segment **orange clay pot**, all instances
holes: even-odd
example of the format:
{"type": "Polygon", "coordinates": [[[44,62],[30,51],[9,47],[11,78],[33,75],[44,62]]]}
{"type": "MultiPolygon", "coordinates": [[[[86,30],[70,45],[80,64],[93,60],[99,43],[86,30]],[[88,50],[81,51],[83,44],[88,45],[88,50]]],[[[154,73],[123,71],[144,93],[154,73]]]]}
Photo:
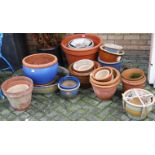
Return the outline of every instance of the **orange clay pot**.
{"type": "Polygon", "coordinates": [[[64,38],[61,43],[61,46],[66,55],[67,60],[69,65],[75,62],[76,61],[83,59],[88,59],[93,60],[95,61],[97,57],[97,53],[99,48],[102,43],[102,39],[99,37],[93,34],[73,34],[75,35],[71,35],[64,38]],[[87,38],[93,40],[94,44],[94,47],[86,48],[77,49],[75,48],[69,48],[68,45],[68,43],[72,40],[77,38],[87,38]]]}
{"type": "Polygon", "coordinates": [[[121,60],[121,56],[125,53],[120,54],[108,52],[108,51],[104,49],[104,45],[102,45],[101,47],[100,45],[99,52],[99,58],[104,61],[107,62],[117,62],[121,60]]]}
{"type": "Polygon", "coordinates": [[[122,77],[123,91],[124,91],[134,88],[144,88],[146,80],[146,79],[145,75],[142,79],[135,81],[130,81],[123,78],[122,77]]]}
{"type": "Polygon", "coordinates": [[[117,87],[120,81],[118,81],[112,84],[113,85],[103,86],[97,85],[91,81],[90,81],[93,88],[94,92],[98,98],[100,98],[102,100],[108,100],[112,98],[115,93],[117,89],[117,87]]]}
{"type": "Polygon", "coordinates": [[[113,85],[115,83],[120,82],[120,76],[121,78],[120,73],[117,69],[116,69],[112,67],[109,68],[111,68],[113,73],[112,73],[114,77],[113,78],[113,79],[107,82],[102,82],[94,80],[92,76],[94,74],[95,70],[90,74],[90,82],[96,84],[96,85],[105,86],[113,85]]]}
{"type": "MultiPolygon", "coordinates": [[[[89,76],[91,72],[82,73],[74,71],[73,68],[73,64],[72,64],[69,66],[69,70],[70,74],[78,78],[80,81],[82,87],[89,87],[89,85],[90,87],[89,76]]],[[[95,69],[101,66],[100,65],[98,62],[94,61],[94,69],[95,69]]]]}

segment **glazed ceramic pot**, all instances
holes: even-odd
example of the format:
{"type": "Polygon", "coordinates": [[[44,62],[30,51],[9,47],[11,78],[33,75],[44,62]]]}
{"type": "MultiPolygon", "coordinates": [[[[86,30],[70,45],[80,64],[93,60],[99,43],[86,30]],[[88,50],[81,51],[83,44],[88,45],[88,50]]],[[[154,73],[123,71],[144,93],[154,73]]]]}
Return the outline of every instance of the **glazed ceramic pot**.
{"type": "Polygon", "coordinates": [[[130,81],[123,78],[121,79],[122,81],[123,86],[123,90],[126,91],[133,88],[144,88],[146,80],[146,79],[145,75],[142,79],[135,81],[130,81]]]}
{"type": "Polygon", "coordinates": [[[1,88],[3,92],[3,93],[7,98],[8,99],[11,106],[16,110],[22,111],[26,109],[30,106],[31,102],[33,86],[33,82],[30,78],[23,76],[15,76],[17,77],[13,77],[7,80],[2,83],[1,88]]]}
{"type": "Polygon", "coordinates": [[[100,57],[98,57],[98,61],[101,65],[102,66],[106,66],[113,67],[120,71],[122,67],[122,61],[115,62],[111,63],[113,62],[106,62],[100,59],[100,57]]]}
{"type": "Polygon", "coordinates": [[[105,44],[104,45],[104,49],[112,53],[118,54],[122,54],[121,55],[125,53],[121,50],[123,50],[123,47],[119,45],[111,43],[107,43],[105,44]]]}
{"type": "Polygon", "coordinates": [[[23,64],[23,69],[24,75],[32,79],[34,83],[40,85],[47,84],[54,80],[55,76],[57,75],[58,67],[58,62],[57,57],[51,54],[43,53],[39,53],[41,54],[36,54],[30,55],[24,58],[22,62],[23,64]]]}
{"type": "Polygon", "coordinates": [[[75,97],[78,93],[78,92],[80,85],[80,80],[79,82],[78,78],[71,76],[65,76],[67,77],[63,77],[59,80],[58,85],[59,91],[60,89],[60,93],[63,97],[70,98],[75,97]]]}
{"type": "Polygon", "coordinates": [[[131,89],[127,91],[123,94],[122,93],[123,99],[123,107],[127,113],[130,118],[137,120],[142,120],[146,118],[149,113],[152,109],[155,102],[155,98],[153,94],[148,91],[143,89],[139,89],[135,88],[136,89],[131,89]]]}
{"type": "MultiPolygon", "coordinates": [[[[73,65],[72,63],[69,67],[69,70],[70,74],[78,78],[80,81],[82,87],[90,87],[89,76],[91,72],[81,73],[77,72],[73,70],[73,65]]],[[[94,61],[94,66],[93,70],[101,66],[100,65],[98,62],[94,61]]]]}
{"type": "Polygon", "coordinates": [[[142,70],[138,68],[132,68],[130,69],[124,70],[121,75],[121,77],[127,80],[134,81],[140,80],[140,79],[144,78],[145,75],[143,70],[142,70]]]}
{"type": "Polygon", "coordinates": [[[62,77],[69,75],[69,71],[65,68],[60,66],[58,68],[58,73],[54,80],[56,82],[52,83],[51,83],[47,85],[43,85],[37,86],[35,85],[33,89],[33,93],[42,94],[52,93],[58,90],[57,84],[59,79],[62,77]]]}
{"type": "Polygon", "coordinates": [[[102,39],[99,37],[93,34],[73,34],[75,35],[71,35],[64,38],[61,43],[61,46],[66,55],[67,60],[69,65],[79,60],[84,59],[96,60],[97,56],[97,53],[99,48],[102,43],[102,39]],[[90,39],[94,42],[94,46],[93,47],[85,48],[69,48],[68,45],[68,43],[72,40],[77,38],[85,38],[90,39]]]}
{"type": "Polygon", "coordinates": [[[120,76],[121,78],[120,73],[117,69],[116,69],[112,67],[108,67],[111,68],[112,72],[112,76],[113,78],[109,81],[105,82],[101,81],[98,81],[93,78],[93,74],[94,74],[96,70],[93,71],[90,75],[90,82],[94,83],[94,84],[102,86],[106,86],[113,85],[115,83],[120,82],[120,76]]]}
{"type": "Polygon", "coordinates": [[[117,89],[117,87],[120,82],[121,81],[117,81],[117,82],[107,86],[95,85],[97,84],[93,83],[94,82],[90,80],[92,86],[95,94],[96,94],[96,96],[102,100],[108,100],[112,98],[115,93],[117,89]]]}

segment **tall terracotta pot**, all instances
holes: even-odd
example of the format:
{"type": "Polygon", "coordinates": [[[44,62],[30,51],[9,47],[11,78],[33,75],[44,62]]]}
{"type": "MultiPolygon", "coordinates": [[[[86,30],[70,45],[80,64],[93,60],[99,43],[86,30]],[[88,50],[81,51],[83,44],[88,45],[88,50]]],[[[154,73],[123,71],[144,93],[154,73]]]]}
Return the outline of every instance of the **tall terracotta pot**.
{"type": "Polygon", "coordinates": [[[102,43],[102,42],[101,38],[93,34],[73,34],[75,35],[71,35],[64,38],[61,43],[61,46],[66,55],[67,60],[69,65],[75,62],[76,61],[83,59],[88,59],[93,60],[95,61],[97,57],[97,53],[99,48],[102,43]],[[69,48],[68,45],[68,43],[72,40],[77,38],[86,38],[90,39],[94,42],[95,46],[94,47],[86,48],[77,49],[75,48],[69,48]]]}

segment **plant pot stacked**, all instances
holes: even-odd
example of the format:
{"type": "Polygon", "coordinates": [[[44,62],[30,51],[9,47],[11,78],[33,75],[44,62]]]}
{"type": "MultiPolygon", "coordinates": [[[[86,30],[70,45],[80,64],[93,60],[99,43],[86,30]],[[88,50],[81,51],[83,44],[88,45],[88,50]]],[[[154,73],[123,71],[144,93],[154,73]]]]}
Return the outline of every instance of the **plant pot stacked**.
{"type": "Polygon", "coordinates": [[[117,89],[117,87],[120,82],[120,72],[116,69],[112,67],[101,67],[99,68],[94,70],[90,75],[90,82],[97,97],[101,99],[102,100],[107,100],[112,98],[115,93],[117,89]]]}
{"type": "Polygon", "coordinates": [[[26,109],[30,106],[31,102],[32,93],[33,87],[33,81],[31,79],[24,76],[15,76],[17,77],[13,77],[7,80],[2,83],[1,88],[3,92],[3,94],[7,97],[9,101],[11,106],[16,110],[17,110],[21,111],[26,109]]]}
{"type": "Polygon", "coordinates": [[[58,87],[62,96],[66,98],[72,98],[76,96],[78,92],[80,86],[80,82],[79,79],[73,76],[67,76],[60,78],[60,79],[58,83],[58,87]]]}
{"type": "Polygon", "coordinates": [[[128,114],[129,117],[136,120],[142,120],[146,118],[149,113],[152,109],[155,102],[155,98],[153,94],[148,91],[143,89],[135,88],[136,89],[131,89],[127,91],[123,94],[122,93],[123,99],[123,107],[128,114]]]}
{"type": "Polygon", "coordinates": [[[69,65],[79,60],[84,59],[88,59],[93,60],[95,61],[97,57],[97,53],[102,42],[101,38],[95,35],[91,34],[73,34],[75,35],[71,35],[64,38],[61,43],[61,46],[63,50],[64,51],[69,65]]]}
{"type": "Polygon", "coordinates": [[[55,78],[57,74],[58,70],[58,62],[57,57],[51,54],[43,53],[39,53],[41,54],[33,54],[28,56],[24,58],[22,62],[23,64],[23,69],[24,75],[32,79],[35,85],[46,85],[52,82],[55,78]]]}
{"type": "Polygon", "coordinates": [[[130,69],[124,70],[121,75],[122,82],[123,86],[123,90],[125,91],[129,89],[136,88],[144,88],[146,80],[146,75],[145,77],[144,71],[138,68],[132,68],[130,69]]]}
{"type": "Polygon", "coordinates": [[[120,72],[122,65],[122,61],[121,61],[123,54],[124,56],[123,47],[115,44],[105,44],[101,46],[100,45],[99,54],[98,60],[102,66],[108,66],[113,67],[119,70],[120,72]]]}
{"type": "Polygon", "coordinates": [[[70,74],[78,78],[80,81],[82,87],[86,87],[86,88],[91,86],[90,82],[89,81],[89,77],[92,71],[97,68],[101,66],[100,65],[98,62],[87,59],[84,59],[77,61],[73,63],[70,65],[69,66],[69,70],[70,74]]]}

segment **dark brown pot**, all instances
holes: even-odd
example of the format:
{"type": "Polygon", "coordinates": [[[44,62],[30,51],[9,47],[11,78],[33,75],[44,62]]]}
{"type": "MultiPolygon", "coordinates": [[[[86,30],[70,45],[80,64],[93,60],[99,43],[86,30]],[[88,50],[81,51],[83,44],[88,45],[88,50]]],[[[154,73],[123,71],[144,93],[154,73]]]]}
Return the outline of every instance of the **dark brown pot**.
{"type": "Polygon", "coordinates": [[[135,81],[130,81],[123,78],[122,77],[123,91],[124,91],[134,88],[144,88],[146,80],[146,79],[145,75],[142,79],[135,81]]]}
{"type": "Polygon", "coordinates": [[[73,34],[75,35],[71,35],[64,38],[61,43],[61,46],[66,55],[67,60],[69,65],[75,62],[76,61],[83,59],[89,59],[95,61],[97,57],[97,53],[99,48],[102,43],[102,39],[99,37],[93,34],[73,34]],[[93,40],[93,41],[95,45],[94,47],[88,48],[83,48],[79,49],[69,48],[68,45],[68,43],[72,40],[77,38],[87,38],[93,40]]]}
{"type": "MultiPolygon", "coordinates": [[[[72,63],[69,67],[69,70],[70,74],[78,78],[80,81],[82,87],[89,87],[90,86],[89,77],[91,72],[85,73],[80,73],[73,70],[73,65],[72,63]]],[[[94,69],[98,68],[99,66],[100,68],[100,64],[98,62],[94,61],[94,69]]]]}

